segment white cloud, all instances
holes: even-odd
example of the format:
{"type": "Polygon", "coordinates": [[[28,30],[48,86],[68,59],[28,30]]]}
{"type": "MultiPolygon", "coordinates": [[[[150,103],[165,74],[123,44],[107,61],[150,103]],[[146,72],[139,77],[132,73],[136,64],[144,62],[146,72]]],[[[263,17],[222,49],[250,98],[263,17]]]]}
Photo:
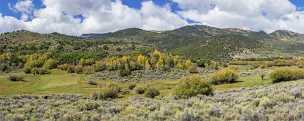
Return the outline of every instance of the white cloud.
{"type": "Polygon", "coordinates": [[[257,31],[262,30],[269,32],[280,29],[285,29],[294,31],[304,33],[304,27],[301,26],[304,24],[303,13],[297,11],[295,6],[290,1],[286,0],[199,0],[172,0],[180,5],[183,10],[177,13],[185,18],[199,22],[199,23],[218,27],[225,28],[245,28],[255,30],[257,31]],[[204,9],[201,9],[200,6],[203,6],[204,9]],[[303,18],[299,18],[300,15],[303,18]],[[299,26],[294,26],[298,24],[299,26]]]}
{"type": "Polygon", "coordinates": [[[263,30],[269,32],[279,29],[285,29],[297,32],[304,33],[304,13],[296,10],[296,6],[287,0],[174,0],[182,10],[176,13],[172,11],[169,5],[161,6],[156,5],[150,0],[142,2],[142,8],[138,9],[131,8],[121,2],[122,0],[112,1],[114,0],[42,0],[45,7],[39,9],[35,9],[32,0],[19,0],[13,7],[14,11],[20,12],[22,15],[20,19],[13,17],[0,15],[0,32],[11,31],[19,29],[24,29],[32,31],[45,33],[56,32],[73,35],[79,35],[85,33],[100,33],[116,31],[121,29],[130,28],[140,28],[148,30],[169,30],[190,24],[185,19],[196,21],[202,24],[224,28],[243,28],[255,30],[263,30]]]}
{"type": "Polygon", "coordinates": [[[222,11],[217,8],[214,9],[209,11],[208,13],[204,14],[200,14],[199,12],[195,11],[191,11],[181,12],[180,14],[186,18],[201,22],[202,24],[219,27],[222,28],[232,28],[236,27],[246,29],[257,30],[261,30],[270,31],[269,29],[273,28],[273,23],[269,20],[264,17],[260,16],[258,16],[250,18],[235,13],[231,13],[224,11],[222,11]]]}
{"type": "Polygon", "coordinates": [[[304,12],[294,12],[294,13],[286,15],[281,19],[278,21],[278,25],[280,29],[284,29],[293,31],[298,32],[304,33],[304,12]]]}
{"type": "Polygon", "coordinates": [[[20,12],[27,13],[31,13],[33,9],[33,7],[32,0],[23,0],[18,2],[17,2],[15,6],[15,9],[19,11],[20,12]]]}
{"type": "Polygon", "coordinates": [[[11,9],[12,9],[17,12],[20,12],[21,14],[21,19],[26,21],[27,20],[31,17],[32,14],[34,9],[34,4],[33,6],[32,0],[22,0],[18,2],[17,2],[14,7],[13,9],[9,3],[10,10],[11,9]]]}
{"type": "Polygon", "coordinates": [[[166,7],[162,8],[158,6],[154,5],[152,1],[148,1],[150,2],[144,2],[140,11],[140,12],[142,16],[142,26],[141,28],[148,30],[170,30],[183,26],[187,24],[187,22],[171,11],[169,7],[166,7]]]}
{"type": "Polygon", "coordinates": [[[0,14],[0,33],[3,32],[5,32],[17,30],[25,28],[23,22],[19,20],[14,17],[4,16],[2,16],[1,12],[0,14]]]}
{"type": "MultiPolygon", "coordinates": [[[[26,19],[16,20],[16,25],[21,24],[23,29],[26,29],[32,31],[45,33],[54,32],[65,33],[63,34],[79,35],[85,33],[100,33],[116,31],[121,29],[132,28],[140,28],[150,30],[169,30],[186,25],[187,22],[171,11],[168,6],[162,7],[155,5],[152,1],[148,1],[141,3],[143,4],[142,8],[138,9],[131,8],[124,4],[119,0],[115,1],[111,0],[49,0],[43,0],[44,8],[38,9],[33,12],[32,20],[28,21],[26,19]],[[74,16],[82,16],[82,18],[76,17],[74,16]]],[[[27,0],[23,1],[19,1],[15,6],[16,10],[20,12],[24,13],[24,15],[30,15],[33,7],[31,0],[27,0]]]]}
{"type": "Polygon", "coordinates": [[[120,2],[114,2],[110,3],[107,3],[109,4],[102,7],[96,7],[96,10],[92,10],[84,14],[86,18],[81,25],[81,29],[82,33],[92,33],[105,32],[109,32],[127,28],[134,27],[140,27],[141,23],[141,18],[140,14],[137,10],[129,8],[129,7],[124,5],[120,2]]]}

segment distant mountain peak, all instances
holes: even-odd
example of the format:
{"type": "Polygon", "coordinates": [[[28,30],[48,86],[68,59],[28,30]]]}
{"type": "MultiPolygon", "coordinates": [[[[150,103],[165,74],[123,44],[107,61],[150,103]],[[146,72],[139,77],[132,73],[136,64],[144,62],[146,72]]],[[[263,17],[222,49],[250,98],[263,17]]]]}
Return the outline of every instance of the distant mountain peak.
{"type": "Polygon", "coordinates": [[[99,38],[113,36],[134,36],[146,33],[158,33],[160,32],[149,31],[138,28],[129,28],[121,30],[115,32],[103,33],[96,33],[84,34],[80,36],[83,38],[91,38],[89,39],[99,38]]]}
{"type": "Polygon", "coordinates": [[[292,31],[286,30],[277,30],[271,33],[273,35],[277,34],[284,35],[288,35],[292,36],[297,35],[302,35],[300,34],[292,31]]]}
{"type": "Polygon", "coordinates": [[[275,38],[282,39],[287,39],[293,37],[304,37],[304,35],[302,34],[301,34],[294,32],[286,30],[278,30],[273,32],[270,34],[270,35],[275,38]]]}

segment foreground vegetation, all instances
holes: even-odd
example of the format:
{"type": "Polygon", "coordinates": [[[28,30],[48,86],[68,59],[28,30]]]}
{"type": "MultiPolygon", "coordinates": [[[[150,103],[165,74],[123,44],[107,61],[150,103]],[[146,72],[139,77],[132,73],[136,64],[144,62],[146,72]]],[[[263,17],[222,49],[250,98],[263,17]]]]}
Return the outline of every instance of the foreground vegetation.
{"type": "Polygon", "coordinates": [[[124,100],[100,100],[92,97],[73,95],[54,95],[32,96],[24,96],[2,97],[0,99],[0,120],[56,120],[77,121],[122,120],[142,121],[143,120],[167,120],[171,121],[180,120],[184,121],[191,120],[199,121],[204,120],[220,121],[225,120],[257,121],[264,120],[286,121],[287,120],[303,120],[303,92],[304,80],[299,80],[301,81],[279,83],[269,86],[262,86],[255,88],[245,89],[220,93],[216,93],[212,96],[204,96],[202,95],[186,99],[176,99],[170,96],[157,99],[146,98],[145,96],[136,96],[130,97],[124,100]]]}

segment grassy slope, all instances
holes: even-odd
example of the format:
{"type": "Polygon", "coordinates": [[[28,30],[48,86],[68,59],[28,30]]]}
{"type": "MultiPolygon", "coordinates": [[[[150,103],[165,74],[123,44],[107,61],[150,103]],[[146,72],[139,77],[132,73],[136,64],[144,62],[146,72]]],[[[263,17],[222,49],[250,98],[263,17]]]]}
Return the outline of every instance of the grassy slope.
{"type": "Polygon", "coordinates": [[[257,86],[268,85],[272,84],[271,80],[269,79],[262,80],[259,75],[252,75],[254,76],[241,77],[239,81],[240,82],[230,84],[218,85],[215,87],[216,91],[225,91],[229,90],[234,89],[244,88],[257,86]]]}
{"type": "Polygon", "coordinates": [[[46,75],[37,76],[31,75],[25,75],[25,81],[21,82],[12,82],[7,79],[8,74],[1,74],[0,77],[0,95],[5,95],[24,94],[36,94],[57,93],[79,93],[84,94],[89,91],[86,89],[87,85],[84,85],[82,81],[83,77],[83,75],[70,74],[60,71],[52,71],[52,74],[46,75]]]}

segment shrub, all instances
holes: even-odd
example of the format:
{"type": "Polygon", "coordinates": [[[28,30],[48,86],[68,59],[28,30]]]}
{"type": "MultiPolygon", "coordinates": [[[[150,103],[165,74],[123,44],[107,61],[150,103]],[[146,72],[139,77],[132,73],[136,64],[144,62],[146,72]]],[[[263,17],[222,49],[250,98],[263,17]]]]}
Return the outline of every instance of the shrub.
{"type": "Polygon", "coordinates": [[[30,74],[32,69],[33,68],[28,67],[24,67],[23,71],[25,72],[23,73],[30,74]]]}
{"type": "Polygon", "coordinates": [[[120,69],[119,71],[119,75],[122,77],[128,76],[132,73],[130,72],[132,71],[124,69],[120,69]]]}
{"type": "Polygon", "coordinates": [[[53,59],[49,59],[44,63],[43,67],[46,69],[53,69],[57,67],[57,61],[53,59]]]}
{"type": "Polygon", "coordinates": [[[97,108],[100,106],[97,102],[86,100],[82,100],[84,101],[80,101],[79,105],[77,105],[77,106],[80,111],[87,111],[99,109],[97,108]]]}
{"type": "Polygon", "coordinates": [[[136,84],[131,84],[127,87],[131,90],[133,90],[136,86],[136,84]]]}
{"type": "Polygon", "coordinates": [[[300,79],[304,79],[304,71],[303,69],[293,68],[281,68],[277,69],[272,72],[271,72],[270,76],[272,80],[274,83],[277,82],[287,81],[300,79]]]}
{"type": "Polygon", "coordinates": [[[153,98],[160,95],[160,93],[157,89],[153,88],[148,88],[145,94],[146,97],[153,98]]]}
{"type": "Polygon", "coordinates": [[[279,60],[274,60],[273,63],[272,67],[273,66],[290,66],[295,65],[295,61],[294,63],[293,60],[289,60],[277,59],[279,60]]]}
{"type": "Polygon", "coordinates": [[[10,81],[24,81],[24,77],[22,75],[18,75],[14,74],[15,75],[9,75],[8,78],[10,81]]]}
{"type": "Polygon", "coordinates": [[[137,94],[144,94],[145,93],[145,89],[141,87],[137,87],[135,90],[137,94]]]}
{"type": "Polygon", "coordinates": [[[8,69],[9,68],[8,65],[7,65],[3,63],[4,64],[0,64],[0,72],[6,72],[8,69]]]}
{"type": "Polygon", "coordinates": [[[82,59],[84,58],[80,59],[79,64],[83,66],[87,66],[95,64],[95,60],[91,58],[92,59],[82,59]]]}
{"type": "Polygon", "coordinates": [[[82,116],[82,113],[81,113],[74,111],[69,111],[64,114],[63,115],[59,120],[64,121],[80,121],[82,116]]]}
{"type": "Polygon", "coordinates": [[[198,59],[199,60],[195,60],[195,64],[196,63],[198,67],[203,67],[204,68],[206,66],[207,62],[206,60],[198,59]]]}
{"type": "Polygon", "coordinates": [[[237,80],[239,76],[239,75],[235,70],[228,68],[224,69],[223,69],[216,72],[211,76],[211,82],[214,84],[232,83],[236,81],[237,81],[237,80]]]}
{"type": "Polygon", "coordinates": [[[117,47],[116,50],[117,51],[119,52],[123,50],[119,47],[117,47]]]}
{"type": "Polygon", "coordinates": [[[102,62],[96,62],[95,66],[94,64],[95,68],[95,71],[98,72],[106,70],[106,64],[102,62]]]}
{"type": "Polygon", "coordinates": [[[25,121],[26,119],[25,115],[21,114],[10,114],[6,116],[5,119],[9,121],[25,121]]]}
{"type": "Polygon", "coordinates": [[[48,74],[49,73],[46,69],[42,68],[33,68],[31,71],[31,73],[35,75],[39,75],[48,74]]]}
{"type": "Polygon", "coordinates": [[[203,121],[203,119],[197,115],[196,115],[192,112],[183,112],[181,115],[179,120],[182,121],[203,121]]]}
{"type": "Polygon", "coordinates": [[[142,70],[143,68],[143,66],[133,61],[130,61],[129,63],[130,69],[131,71],[138,70],[142,70]]]}
{"type": "Polygon", "coordinates": [[[118,97],[118,96],[121,91],[121,89],[118,85],[110,83],[109,85],[108,85],[99,92],[96,92],[92,94],[92,98],[95,99],[113,99],[118,97]]]}
{"type": "Polygon", "coordinates": [[[84,74],[93,74],[95,72],[95,68],[92,66],[87,66],[83,67],[83,70],[82,70],[84,74]]]}
{"type": "Polygon", "coordinates": [[[191,73],[199,73],[198,68],[197,70],[197,65],[194,64],[187,70],[191,73]]]}
{"type": "Polygon", "coordinates": [[[103,48],[105,50],[109,50],[109,47],[106,45],[104,45],[103,48]]]}
{"type": "Polygon", "coordinates": [[[111,87],[107,87],[100,92],[99,97],[102,99],[112,99],[117,98],[120,91],[120,88],[117,86],[109,86],[111,87]]]}
{"type": "Polygon", "coordinates": [[[91,85],[97,85],[97,82],[94,80],[88,80],[87,83],[91,85]]]}
{"type": "Polygon", "coordinates": [[[27,56],[25,65],[28,67],[34,68],[35,67],[39,68],[42,67],[48,58],[48,55],[44,54],[42,55],[38,54],[35,54],[27,56]]]}
{"type": "Polygon", "coordinates": [[[185,69],[189,69],[194,66],[194,65],[191,60],[186,60],[185,63],[185,69]]]}
{"type": "Polygon", "coordinates": [[[84,73],[83,72],[83,67],[80,65],[78,65],[74,67],[74,72],[78,74],[84,73]]]}
{"type": "Polygon", "coordinates": [[[210,69],[214,69],[217,70],[219,68],[220,64],[219,63],[214,61],[211,61],[207,63],[206,66],[206,67],[210,69]]]}
{"type": "Polygon", "coordinates": [[[59,65],[58,68],[65,71],[69,68],[70,65],[66,64],[62,64],[64,65],[59,65]]]}
{"type": "Polygon", "coordinates": [[[67,72],[70,73],[75,73],[75,66],[71,65],[68,65],[66,69],[67,72]]]}
{"type": "Polygon", "coordinates": [[[191,76],[183,79],[181,81],[177,86],[176,91],[175,89],[175,94],[179,97],[186,98],[198,95],[199,94],[205,95],[209,95],[213,94],[213,90],[211,86],[208,82],[201,80],[202,79],[198,76],[191,76]]]}
{"type": "Polygon", "coordinates": [[[119,62],[117,57],[113,57],[109,58],[105,60],[106,68],[106,69],[110,71],[117,70],[118,68],[119,62]]]}
{"type": "Polygon", "coordinates": [[[119,74],[121,77],[128,76],[132,73],[131,72],[130,68],[128,64],[124,64],[124,66],[119,70],[119,74]]]}
{"type": "Polygon", "coordinates": [[[294,88],[291,90],[291,94],[296,98],[298,98],[302,97],[302,89],[300,88],[294,88]]]}

